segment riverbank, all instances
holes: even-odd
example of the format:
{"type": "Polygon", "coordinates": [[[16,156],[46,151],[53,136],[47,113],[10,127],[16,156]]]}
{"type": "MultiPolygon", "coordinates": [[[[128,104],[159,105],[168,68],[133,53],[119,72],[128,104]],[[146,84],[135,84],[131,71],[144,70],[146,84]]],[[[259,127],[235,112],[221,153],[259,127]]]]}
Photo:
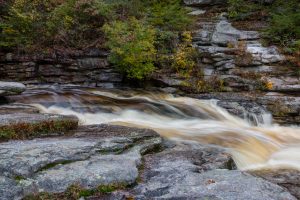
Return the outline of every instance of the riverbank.
{"type": "Polygon", "coordinates": [[[0,195],[3,200],[19,199],[32,200],[86,200],[109,199],[114,200],[147,199],[194,199],[229,200],[260,199],[281,200],[300,199],[299,172],[300,79],[295,66],[290,63],[290,56],[286,54],[278,47],[265,44],[259,31],[267,25],[265,21],[232,21],[223,0],[184,0],[196,22],[192,32],[192,47],[198,50],[197,64],[189,74],[183,74],[169,65],[160,67],[144,80],[139,82],[128,80],[109,60],[109,51],[98,48],[87,48],[70,52],[57,50],[50,54],[40,53],[0,52],[0,79],[7,82],[0,82],[0,185],[0,195]]]}
{"type": "MultiPolygon", "coordinates": [[[[76,114],[79,119],[80,127],[72,126],[56,129],[51,126],[45,126],[35,132],[40,134],[32,134],[26,139],[22,137],[14,137],[20,140],[1,141],[0,146],[2,160],[0,168],[3,173],[0,180],[1,190],[1,196],[5,199],[69,199],[77,199],[81,197],[85,199],[150,199],[161,198],[172,199],[176,198],[189,199],[205,198],[212,199],[275,199],[299,199],[297,180],[300,172],[291,169],[281,170],[269,167],[267,171],[255,170],[239,170],[234,160],[239,155],[227,150],[230,146],[250,153],[258,149],[257,155],[269,155],[262,149],[272,150],[271,146],[281,134],[274,132],[275,136],[274,141],[266,141],[265,146],[259,146],[259,139],[247,134],[247,123],[270,123],[264,117],[265,112],[258,107],[253,109],[260,112],[242,110],[242,106],[250,108],[245,100],[240,108],[234,102],[229,110],[234,109],[242,114],[245,121],[237,119],[218,110],[213,111],[209,102],[186,98],[183,102],[185,106],[174,104],[165,105],[164,101],[173,97],[168,94],[147,92],[122,89],[113,93],[112,89],[105,90],[97,88],[82,88],[74,86],[56,86],[31,88],[19,95],[7,97],[10,101],[14,99],[15,103],[0,106],[3,113],[2,118],[7,122],[7,116],[15,116],[14,120],[23,127],[31,127],[38,124],[42,118],[44,123],[51,125],[54,119],[58,122],[72,119],[73,125],[77,121],[75,116],[70,117],[58,114],[76,114]],[[189,124],[196,118],[202,119],[195,125],[208,124],[212,120],[212,128],[201,128],[185,136],[173,130],[180,130],[180,121],[187,117],[189,124]],[[114,119],[131,126],[134,118],[136,109],[149,114],[149,117],[139,114],[135,120],[136,126],[147,126],[147,124],[159,123],[152,128],[159,130],[161,135],[149,129],[132,128],[121,126],[100,124],[114,119]],[[230,117],[226,120],[236,120],[237,124],[241,123],[241,131],[237,130],[235,136],[231,136],[233,133],[226,133],[227,128],[232,131],[237,128],[234,124],[222,125],[223,117],[230,117]],[[203,132],[204,136],[212,131],[216,131],[216,136],[212,133],[201,139],[197,133],[203,132]],[[125,121],[121,120],[122,112],[126,113],[126,109],[132,110],[131,114],[123,116],[125,121]],[[54,118],[48,114],[36,114],[40,112],[56,113],[54,118]],[[162,131],[164,125],[169,131],[162,131]],[[180,136],[184,138],[177,140],[173,139],[180,136]],[[81,125],[90,123],[99,125],[81,125]],[[224,132],[217,132],[224,127],[224,132]],[[110,113],[116,115],[110,118],[110,113]],[[280,181],[275,177],[281,176],[280,181]],[[249,143],[251,148],[246,148],[249,143]],[[195,139],[189,138],[194,135],[195,139]],[[257,139],[258,143],[252,142],[257,139]],[[194,105],[192,109],[188,107],[194,105]]],[[[279,131],[287,141],[289,136],[287,130],[279,131]]],[[[24,133],[23,129],[15,129],[15,134],[24,133]]],[[[219,101],[219,105],[232,102],[225,100],[219,101]]],[[[192,124],[183,127],[193,129],[192,124]]],[[[174,103],[185,97],[179,97],[174,103]]],[[[16,125],[12,123],[8,124],[12,127],[16,125]]],[[[267,138],[272,136],[262,135],[267,138]]],[[[291,140],[296,143],[296,138],[291,140]]]]}

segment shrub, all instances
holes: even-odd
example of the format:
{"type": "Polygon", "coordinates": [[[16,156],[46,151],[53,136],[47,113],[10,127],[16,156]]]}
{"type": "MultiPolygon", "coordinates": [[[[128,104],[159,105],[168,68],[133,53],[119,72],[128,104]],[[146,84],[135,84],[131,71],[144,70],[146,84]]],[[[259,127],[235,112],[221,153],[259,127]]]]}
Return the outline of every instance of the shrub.
{"type": "Polygon", "coordinates": [[[173,62],[172,66],[175,68],[178,73],[184,77],[189,78],[193,70],[196,65],[196,59],[198,55],[198,51],[192,46],[192,37],[190,32],[183,32],[182,37],[182,41],[178,46],[177,50],[172,57],[173,62]]]}
{"type": "Polygon", "coordinates": [[[168,30],[177,31],[182,31],[187,30],[189,26],[191,26],[192,22],[192,18],[186,14],[189,13],[187,12],[189,11],[179,4],[182,2],[179,0],[149,0],[151,1],[146,1],[145,6],[148,7],[148,20],[150,24],[156,27],[160,30],[165,30],[170,31],[168,30]]]}
{"type": "Polygon", "coordinates": [[[244,0],[228,0],[228,13],[230,18],[237,20],[241,20],[245,19],[250,16],[252,12],[260,10],[262,8],[261,4],[254,3],[250,1],[244,0]]]}
{"type": "Polygon", "coordinates": [[[15,0],[9,9],[8,14],[0,25],[1,33],[1,41],[0,46],[26,48],[36,46],[43,48],[59,44],[68,47],[77,47],[86,45],[86,42],[97,39],[101,36],[101,27],[106,21],[108,19],[112,18],[113,13],[110,5],[101,0],[68,0],[64,1],[60,0],[31,0],[30,2],[22,0],[15,0]]]}
{"type": "Polygon", "coordinates": [[[287,10],[283,10],[280,12],[274,12],[271,16],[270,24],[268,28],[265,31],[265,37],[270,41],[279,44],[283,46],[288,46],[293,45],[297,48],[297,40],[300,40],[300,8],[298,11],[294,10],[286,9],[287,10]]]}
{"type": "Polygon", "coordinates": [[[123,72],[130,78],[139,79],[143,79],[147,75],[151,73],[154,69],[154,63],[156,51],[154,46],[155,38],[155,30],[150,26],[145,24],[142,20],[138,20],[134,18],[131,18],[127,21],[115,21],[109,24],[106,24],[103,29],[107,37],[107,46],[111,49],[111,53],[109,59],[114,64],[123,72]]]}
{"type": "Polygon", "coordinates": [[[47,22],[47,27],[49,36],[54,39],[53,43],[63,43],[66,47],[71,46],[75,47],[80,47],[85,46],[102,37],[101,27],[110,19],[114,17],[114,13],[112,9],[112,5],[108,4],[101,0],[69,0],[54,9],[51,13],[47,22]]]}

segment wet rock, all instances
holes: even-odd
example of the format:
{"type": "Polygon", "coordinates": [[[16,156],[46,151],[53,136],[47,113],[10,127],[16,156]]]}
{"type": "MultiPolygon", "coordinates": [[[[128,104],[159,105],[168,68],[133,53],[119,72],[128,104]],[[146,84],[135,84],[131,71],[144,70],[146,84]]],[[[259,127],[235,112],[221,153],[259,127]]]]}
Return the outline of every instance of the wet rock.
{"type": "Polygon", "coordinates": [[[217,105],[225,109],[230,113],[241,118],[246,120],[251,123],[255,125],[262,124],[271,124],[272,122],[272,118],[270,113],[264,107],[260,105],[255,102],[231,102],[221,100],[217,102],[217,105]]]}
{"type": "Polygon", "coordinates": [[[100,125],[94,125],[90,126],[82,126],[76,131],[72,137],[57,138],[39,139],[22,141],[12,141],[4,143],[0,143],[0,151],[1,157],[0,170],[3,174],[5,180],[12,180],[9,182],[0,180],[0,194],[3,200],[17,199],[23,196],[44,191],[51,193],[63,192],[71,185],[78,184],[82,187],[88,189],[93,189],[100,185],[115,184],[119,183],[129,185],[135,182],[138,176],[138,168],[141,163],[142,155],[149,151],[153,151],[161,145],[162,140],[156,132],[150,130],[131,128],[118,126],[100,125]],[[20,189],[17,191],[12,190],[10,196],[6,197],[3,190],[8,184],[12,187],[20,189]],[[19,181],[13,181],[17,177],[19,181]]]}
{"type": "Polygon", "coordinates": [[[202,147],[195,145],[190,145],[185,147],[176,147],[157,154],[150,155],[145,157],[144,170],[141,177],[143,182],[134,188],[131,193],[135,199],[219,199],[226,199],[230,200],[235,199],[268,199],[272,200],[277,199],[296,199],[284,189],[276,185],[259,178],[254,177],[246,173],[235,170],[230,170],[230,157],[221,149],[210,147],[202,147]]]}
{"type": "Polygon", "coordinates": [[[6,82],[0,81],[0,96],[4,96],[11,95],[19,94],[25,91],[26,89],[25,85],[21,83],[13,82],[6,82]]]}
{"type": "Polygon", "coordinates": [[[8,114],[25,113],[39,113],[39,111],[38,109],[34,107],[29,105],[16,103],[12,103],[12,104],[5,105],[1,105],[0,108],[0,114],[8,114]]]}
{"type": "Polygon", "coordinates": [[[3,126],[12,126],[15,124],[20,124],[18,123],[27,124],[33,124],[45,122],[50,121],[60,121],[64,120],[71,121],[75,123],[78,123],[78,120],[76,116],[67,115],[47,114],[32,114],[21,113],[17,114],[9,114],[1,115],[0,118],[0,127],[3,126]]]}
{"type": "Polygon", "coordinates": [[[263,120],[269,124],[271,116],[269,116],[271,113],[275,123],[284,124],[300,125],[300,98],[298,94],[293,95],[293,94],[288,95],[285,93],[267,92],[269,93],[248,93],[230,92],[226,92],[220,93],[216,92],[214,93],[192,94],[191,93],[190,97],[201,99],[215,99],[219,100],[217,104],[225,109],[231,113],[240,117],[245,118],[245,113],[248,119],[250,119],[257,115],[259,121],[263,120]]]}
{"type": "Polygon", "coordinates": [[[266,93],[266,95],[257,97],[257,102],[262,105],[266,107],[266,109],[270,111],[272,114],[275,122],[281,124],[290,124],[299,125],[300,123],[300,97],[291,95],[291,96],[285,94],[279,93],[269,92],[271,93],[266,93]]]}

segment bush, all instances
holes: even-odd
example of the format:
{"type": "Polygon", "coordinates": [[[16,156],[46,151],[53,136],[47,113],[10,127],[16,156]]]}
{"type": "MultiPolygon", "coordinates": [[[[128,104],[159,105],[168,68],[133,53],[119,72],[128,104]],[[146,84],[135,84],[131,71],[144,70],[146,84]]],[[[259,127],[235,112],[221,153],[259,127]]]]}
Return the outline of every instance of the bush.
{"type": "Polygon", "coordinates": [[[57,7],[52,11],[46,24],[47,26],[49,36],[54,39],[55,44],[63,43],[67,48],[68,46],[75,47],[82,47],[88,45],[103,36],[101,29],[105,22],[106,22],[112,18],[114,18],[114,13],[112,9],[112,5],[108,4],[101,0],[69,0],[57,7]]]}
{"type": "Polygon", "coordinates": [[[269,41],[273,43],[280,44],[281,46],[294,48],[294,50],[300,49],[299,43],[300,39],[300,3],[296,0],[289,0],[285,1],[277,0],[271,10],[270,26],[265,30],[264,35],[269,41]]]}
{"type": "Polygon", "coordinates": [[[196,65],[196,60],[198,56],[198,52],[192,45],[192,37],[190,32],[184,32],[182,35],[182,41],[178,46],[177,50],[176,51],[172,57],[173,62],[172,65],[176,70],[179,74],[188,79],[193,71],[193,70],[196,65]]]}
{"type": "Polygon", "coordinates": [[[45,48],[56,45],[62,45],[65,47],[80,47],[86,45],[86,43],[101,37],[101,27],[106,21],[108,19],[112,18],[113,13],[112,13],[110,5],[101,0],[68,0],[64,1],[60,0],[33,0],[29,2],[22,0],[15,0],[9,9],[8,14],[4,19],[0,25],[1,33],[1,41],[0,46],[24,48],[39,46],[45,48]]]}
{"type": "Polygon", "coordinates": [[[179,0],[149,0],[151,1],[146,1],[145,5],[148,9],[148,20],[150,24],[154,26],[160,30],[171,31],[169,30],[176,31],[182,31],[187,30],[189,26],[191,26],[192,22],[192,18],[186,14],[189,13],[187,12],[189,11],[179,4],[182,2],[179,0]]]}
{"type": "Polygon", "coordinates": [[[250,16],[253,12],[261,10],[263,8],[261,4],[260,4],[245,0],[228,0],[228,13],[230,18],[237,20],[243,20],[250,16]]]}
{"type": "MultiPolygon", "coordinates": [[[[29,50],[37,52],[48,50],[57,50],[68,51],[84,49],[91,47],[103,48],[107,47],[111,50],[110,61],[130,78],[142,79],[153,71],[155,66],[162,66],[166,57],[170,68],[172,55],[175,51],[175,57],[184,54],[186,62],[189,58],[187,55],[192,48],[187,47],[184,41],[180,44],[180,36],[182,32],[187,31],[194,20],[187,13],[188,11],[181,4],[181,0],[150,0],[146,1],[140,0],[28,0],[8,0],[12,3],[5,3],[0,9],[4,11],[0,16],[0,48],[4,47],[8,49],[29,50]],[[108,41],[104,42],[106,36],[108,41]]],[[[192,67],[193,63],[189,61],[186,63],[184,68],[192,67]]],[[[179,61],[177,58],[177,65],[179,61]]]]}
{"type": "Polygon", "coordinates": [[[107,46],[111,49],[111,53],[109,59],[115,65],[130,78],[142,79],[149,74],[154,70],[154,63],[156,51],[154,46],[155,38],[155,30],[151,26],[147,25],[142,21],[131,17],[128,21],[115,21],[109,24],[106,24],[103,29],[107,37],[107,46]]]}

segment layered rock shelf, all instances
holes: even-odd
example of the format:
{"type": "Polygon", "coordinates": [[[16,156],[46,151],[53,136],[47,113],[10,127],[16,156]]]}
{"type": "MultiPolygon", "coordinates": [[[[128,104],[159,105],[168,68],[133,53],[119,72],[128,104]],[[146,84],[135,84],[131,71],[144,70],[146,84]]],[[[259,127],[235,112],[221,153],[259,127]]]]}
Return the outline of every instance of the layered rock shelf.
{"type": "Polygon", "coordinates": [[[0,169],[2,173],[0,177],[0,195],[3,200],[33,198],[43,193],[56,194],[66,192],[71,186],[78,185],[83,190],[93,190],[105,185],[122,185],[122,189],[109,194],[95,194],[85,199],[171,199],[177,198],[184,199],[197,199],[201,198],[214,199],[266,199],[291,200],[296,199],[284,188],[236,169],[231,157],[222,149],[188,142],[179,144],[163,140],[158,134],[151,130],[105,125],[92,125],[90,126],[82,126],[72,132],[69,136],[19,141],[12,141],[0,143],[0,150],[1,158],[0,169]]]}
{"type": "MultiPolygon", "coordinates": [[[[93,200],[128,200],[169,199],[192,200],[196,199],[221,200],[293,200],[300,199],[300,172],[296,170],[282,169],[240,171],[227,150],[219,147],[183,140],[179,142],[163,138],[153,130],[104,124],[100,121],[95,125],[82,125],[77,117],[72,115],[47,114],[43,113],[33,105],[17,103],[12,101],[23,97],[19,94],[25,91],[27,86],[46,84],[57,86],[61,84],[111,88],[124,85],[124,77],[108,61],[108,52],[97,49],[91,49],[68,54],[59,52],[47,55],[24,55],[16,53],[0,53],[0,81],[0,109],[0,200],[68,199],[93,200]]],[[[225,109],[230,113],[241,118],[245,118],[255,125],[260,123],[271,124],[270,117],[264,117],[272,115],[275,123],[287,125],[300,125],[300,79],[286,66],[286,58],[276,46],[263,46],[260,34],[257,30],[237,28],[229,19],[227,14],[213,9],[225,6],[226,0],[182,0],[191,9],[191,13],[197,20],[197,27],[193,33],[193,45],[199,52],[199,69],[207,82],[216,77],[225,84],[221,91],[209,91],[193,92],[183,89],[183,78],[176,74],[154,73],[149,88],[159,91],[201,99],[217,99],[217,105],[225,109]]],[[[47,104],[54,105],[57,98],[52,98],[47,104]]],[[[273,0],[262,0],[261,3],[269,3],[273,0]]],[[[87,99],[88,103],[93,105],[93,99],[87,99]]],[[[102,102],[113,100],[108,97],[102,102]]],[[[78,103],[78,111],[82,104],[78,103]]]]}
{"type": "Polygon", "coordinates": [[[122,75],[112,68],[108,62],[107,57],[107,52],[92,49],[86,52],[81,52],[69,54],[58,53],[49,55],[23,55],[11,53],[0,55],[0,78],[3,80],[18,80],[24,83],[29,84],[54,83],[64,83],[81,84],[93,86],[113,87],[122,81],[122,75]]]}

